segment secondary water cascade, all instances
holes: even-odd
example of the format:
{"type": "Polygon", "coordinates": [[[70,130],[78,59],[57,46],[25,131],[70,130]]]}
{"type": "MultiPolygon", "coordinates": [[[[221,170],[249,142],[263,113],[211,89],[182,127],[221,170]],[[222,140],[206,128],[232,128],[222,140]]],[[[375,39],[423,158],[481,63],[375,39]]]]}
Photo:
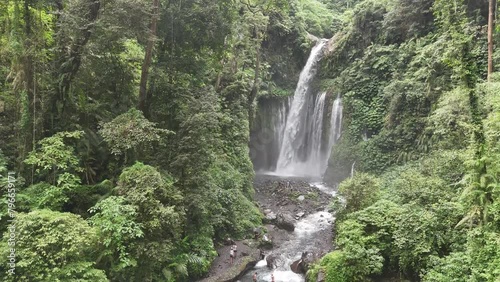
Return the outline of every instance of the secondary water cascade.
{"type": "MultiPolygon", "coordinates": [[[[275,103],[272,110],[266,108],[265,112],[268,116],[270,127],[265,129],[273,134],[261,134],[265,136],[272,136],[272,141],[266,140],[269,148],[260,147],[263,156],[268,158],[272,153],[274,164],[269,164],[270,159],[266,159],[268,169],[275,170],[264,174],[273,174],[280,178],[299,177],[316,180],[321,179],[326,169],[333,145],[339,138],[341,133],[342,115],[342,98],[338,95],[331,105],[331,112],[326,111],[330,108],[327,101],[331,101],[326,92],[315,93],[311,88],[312,83],[316,74],[318,63],[323,55],[327,40],[322,39],[313,48],[306,64],[301,72],[293,98],[280,104],[275,103]],[[278,156],[274,155],[279,150],[278,156]]],[[[303,275],[296,274],[290,270],[290,264],[301,257],[302,252],[306,251],[316,253],[321,252],[317,248],[320,239],[317,233],[330,227],[334,217],[326,211],[318,211],[298,221],[290,240],[273,250],[273,254],[279,254],[279,265],[274,269],[267,268],[265,260],[259,262],[255,268],[241,278],[242,282],[252,281],[252,272],[258,272],[258,281],[271,281],[270,276],[273,272],[276,282],[301,282],[305,280],[303,275]]],[[[309,183],[320,190],[333,195],[336,191],[320,182],[309,183]]]]}

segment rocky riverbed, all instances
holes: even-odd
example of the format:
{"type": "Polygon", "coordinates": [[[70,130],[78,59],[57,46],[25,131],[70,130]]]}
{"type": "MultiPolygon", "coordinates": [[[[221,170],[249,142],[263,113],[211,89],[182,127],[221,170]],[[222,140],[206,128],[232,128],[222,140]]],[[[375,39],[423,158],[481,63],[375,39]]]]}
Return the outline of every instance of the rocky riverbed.
{"type": "Polygon", "coordinates": [[[214,261],[207,277],[201,281],[205,282],[218,281],[252,281],[252,274],[257,272],[258,281],[271,281],[271,272],[275,277],[276,282],[304,281],[303,271],[307,268],[307,264],[321,257],[332,249],[332,225],[335,219],[326,211],[334,190],[308,179],[272,176],[266,175],[257,175],[254,182],[255,192],[255,199],[261,211],[265,216],[265,224],[263,230],[254,230],[255,239],[234,242],[238,247],[238,252],[235,261],[231,264],[229,256],[230,244],[217,248],[219,255],[214,261]],[[264,254],[266,259],[262,260],[264,254]]]}

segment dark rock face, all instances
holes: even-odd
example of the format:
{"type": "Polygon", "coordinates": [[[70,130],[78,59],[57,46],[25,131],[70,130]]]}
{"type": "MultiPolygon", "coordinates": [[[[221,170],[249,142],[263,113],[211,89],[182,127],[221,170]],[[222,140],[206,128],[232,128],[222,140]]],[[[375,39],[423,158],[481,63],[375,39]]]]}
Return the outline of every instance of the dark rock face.
{"type": "Polygon", "coordinates": [[[307,253],[303,253],[303,258],[302,256],[303,262],[302,266],[303,268],[303,273],[306,273],[309,269],[310,265],[317,261],[321,257],[319,254],[315,254],[306,252],[307,253]]]}
{"type": "Polygon", "coordinates": [[[307,253],[309,252],[303,252],[302,255],[301,259],[294,261],[290,266],[292,271],[299,274],[305,274],[307,271],[309,267],[310,263],[312,263],[314,258],[313,254],[307,253]]]}
{"type": "Polygon", "coordinates": [[[287,214],[283,214],[281,213],[277,215],[276,224],[277,227],[288,231],[294,231],[295,228],[294,219],[293,217],[287,214]]]}
{"type": "Polygon", "coordinates": [[[267,266],[270,268],[275,268],[277,264],[277,261],[279,256],[275,254],[271,254],[267,256],[266,257],[267,266]]]}
{"type": "Polygon", "coordinates": [[[299,273],[303,273],[302,268],[302,261],[303,263],[302,259],[301,259],[294,261],[290,266],[291,270],[296,273],[301,274],[299,273]]]}

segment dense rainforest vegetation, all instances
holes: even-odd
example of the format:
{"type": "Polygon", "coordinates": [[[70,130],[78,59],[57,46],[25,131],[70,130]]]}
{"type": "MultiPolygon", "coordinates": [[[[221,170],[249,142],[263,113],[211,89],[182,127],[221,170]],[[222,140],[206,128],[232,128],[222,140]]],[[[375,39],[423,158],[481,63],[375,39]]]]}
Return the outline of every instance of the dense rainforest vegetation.
{"type": "Polygon", "coordinates": [[[239,238],[252,235],[252,228],[261,225],[261,215],[253,201],[253,170],[248,147],[250,126],[257,96],[292,92],[301,68],[313,42],[307,39],[308,32],[323,36],[333,36],[332,15],[325,4],[317,1],[235,0],[9,0],[0,2],[0,149],[0,171],[3,176],[0,232],[4,234],[0,249],[0,278],[5,281],[193,281],[204,275],[216,254],[214,245],[226,237],[239,238]],[[10,237],[15,236],[15,274],[9,273],[10,237]],[[9,192],[15,186],[15,208],[9,207],[9,192]],[[14,209],[18,213],[13,231],[10,214],[14,209]],[[6,178],[9,171],[15,173],[15,183],[6,178]]]}
{"type": "MultiPolygon", "coordinates": [[[[327,176],[333,182],[348,178],[339,184],[339,198],[333,201],[332,208],[337,212],[335,250],[324,257],[308,275],[313,282],[320,271],[326,274],[326,281],[384,281],[388,279],[415,281],[500,281],[500,145],[499,141],[500,83],[495,72],[487,83],[487,45],[488,1],[458,1],[436,0],[402,1],[361,1],[343,15],[349,19],[337,34],[333,51],[323,61],[322,84],[332,92],[341,94],[344,99],[344,127],[340,143],[334,147],[327,176]],[[355,168],[354,176],[349,177],[353,163],[355,168]]],[[[498,63],[498,52],[493,55],[493,61],[498,63]]],[[[498,32],[494,36],[498,43],[498,32]]]]}
{"type": "Polygon", "coordinates": [[[494,72],[487,83],[487,42],[488,0],[61,0],[6,0],[0,2],[0,160],[1,187],[0,226],[0,276],[3,281],[195,281],[206,273],[216,255],[215,246],[227,237],[242,238],[253,235],[251,229],[262,224],[262,216],[253,200],[253,172],[248,143],[259,99],[284,99],[292,94],[315,37],[332,38],[320,67],[318,86],[333,96],[342,95],[344,106],[343,134],[333,150],[325,180],[339,184],[339,197],[331,203],[337,215],[335,249],[310,269],[307,280],[314,281],[321,271],[328,281],[364,281],[390,279],[417,281],[498,281],[500,274],[500,76],[494,72]],[[15,274],[9,273],[10,240],[15,235],[15,274]],[[14,232],[12,228],[11,211],[16,210],[14,232]],[[13,187],[15,205],[8,205],[13,187]],[[16,179],[6,177],[13,171],[16,179]],[[349,177],[354,163],[355,174],[349,177]]]}

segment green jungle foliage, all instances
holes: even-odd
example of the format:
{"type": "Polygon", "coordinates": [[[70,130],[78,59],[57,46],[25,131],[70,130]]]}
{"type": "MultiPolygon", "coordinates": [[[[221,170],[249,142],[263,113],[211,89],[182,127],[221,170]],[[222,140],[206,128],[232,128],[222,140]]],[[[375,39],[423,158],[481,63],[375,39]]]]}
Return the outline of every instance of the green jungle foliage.
{"type": "MultiPolygon", "coordinates": [[[[262,224],[262,216],[253,200],[253,169],[249,154],[248,141],[257,99],[261,96],[286,96],[292,93],[301,68],[313,43],[307,34],[323,37],[334,35],[334,13],[323,1],[246,0],[242,1],[178,0],[169,1],[125,0],[7,0],[0,3],[0,167],[2,177],[9,171],[16,171],[16,211],[17,261],[16,275],[8,277],[9,232],[7,198],[3,196],[0,211],[0,231],[3,236],[0,246],[0,281],[193,281],[205,275],[216,254],[215,247],[228,237],[240,239],[252,236],[252,229],[262,224]],[[144,67],[148,70],[144,105],[139,104],[144,67]]],[[[2,178],[0,193],[6,196],[9,188],[6,178],[2,178]]]]}
{"type": "MultiPolygon", "coordinates": [[[[351,18],[336,35],[333,49],[324,60],[321,74],[329,91],[342,94],[344,105],[343,135],[333,150],[327,174],[328,181],[335,182],[348,178],[339,184],[339,196],[334,198],[331,207],[337,213],[335,251],[326,255],[308,272],[308,281],[315,281],[321,271],[328,282],[355,281],[499,281],[500,273],[500,169],[499,117],[500,107],[498,74],[494,74],[491,82],[485,82],[487,50],[486,33],[488,1],[402,0],[384,1],[364,0],[344,10],[343,17],[351,18]],[[355,171],[350,179],[352,164],[355,171]]],[[[493,60],[498,63],[498,51],[493,60]]],[[[331,1],[338,5],[341,1],[331,1]]]]}

